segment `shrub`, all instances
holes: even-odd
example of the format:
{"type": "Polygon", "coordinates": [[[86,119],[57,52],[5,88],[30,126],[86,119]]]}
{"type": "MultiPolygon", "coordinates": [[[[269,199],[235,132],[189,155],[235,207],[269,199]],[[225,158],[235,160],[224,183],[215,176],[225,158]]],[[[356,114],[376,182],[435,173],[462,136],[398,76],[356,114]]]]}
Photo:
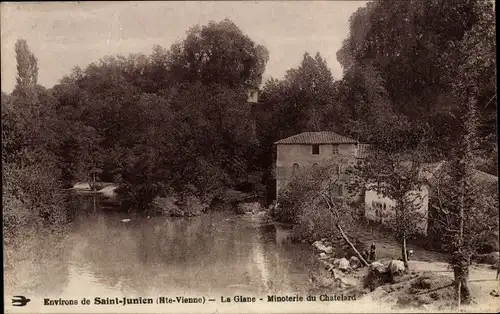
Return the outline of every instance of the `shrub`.
{"type": "Polygon", "coordinates": [[[296,240],[304,240],[310,242],[324,238],[332,238],[335,231],[331,220],[332,216],[330,212],[327,208],[321,206],[317,207],[313,206],[308,206],[303,209],[298,218],[297,224],[292,228],[293,238],[296,240]]]}
{"type": "Polygon", "coordinates": [[[303,171],[297,174],[280,190],[276,205],[271,212],[272,217],[280,222],[293,223],[299,223],[299,219],[302,213],[303,208],[308,201],[318,195],[318,181],[308,172],[303,171]]]}

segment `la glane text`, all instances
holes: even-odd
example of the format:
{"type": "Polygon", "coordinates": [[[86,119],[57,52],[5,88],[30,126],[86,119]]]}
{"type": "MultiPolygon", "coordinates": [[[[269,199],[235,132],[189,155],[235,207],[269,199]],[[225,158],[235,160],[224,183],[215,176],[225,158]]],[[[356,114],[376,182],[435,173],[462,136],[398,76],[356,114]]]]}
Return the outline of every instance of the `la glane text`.
{"type": "MultiPolygon", "coordinates": [[[[117,297],[111,298],[107,297],[84,298],[81,300],[54,299],[44,298],[44,306],[57,306],[80,305],[133,305],[162,304],[171,304],[175,303],[192,304],[204,304],[207,300],[205,297],[190,297],[178,296],[176,297],[159,297],[155,299],[151,298],[139,297],[129,298],[131,297],[117,297]]],[[[226,296],[220,296],[220,303],[253,303],[261,301],[268,302],[280,302],[329,301],[355,301],[356,299],[355,295],[341,295],[318,295],[320,296],[309,295],[305,297],[298,295],[287,295],[283,296],[269,295],[265,298],[259,298],[252,296],[246,296],[238,295],[230,297],[226,296]]],[[[216,301],[216,299],[207,299],[210,301],[216,301]]]]}

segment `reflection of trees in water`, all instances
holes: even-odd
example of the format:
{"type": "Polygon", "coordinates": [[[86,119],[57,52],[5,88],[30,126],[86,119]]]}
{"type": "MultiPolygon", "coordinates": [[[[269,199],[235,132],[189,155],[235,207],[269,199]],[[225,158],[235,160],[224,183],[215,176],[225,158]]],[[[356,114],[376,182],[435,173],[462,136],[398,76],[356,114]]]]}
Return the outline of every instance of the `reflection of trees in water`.
{"type": "Polygon", "coordinates": [[[83,264],[80,268],[90,270],[98,283],[108,288],[115,289],[121,288],[126,291],[149,292],[153,290],[162,293],[185,291],[198,292],[221,291],[227,288],[227,292],[234,293],[230,285],[239,285],[251,292],[257,292],[256,288],[266,285],[271,290],[282,287],[300,286],[308,279],[297,275],[298,271],[307,274],[307,270],[301,267],[301,256],[296,254],[296,250],[278,247],[270,242],[274,240],[263,237],[269,233],[263,231],[261,237],[255,237],[257,230],[240,219],[228,219],[215,215],[209,215],[187,219],[154,218],[149,220],[133,220],[126,224],[120,222],[120,216],[91,215],[80,227],[75,239],[81,246],[81,250],[75,250],[75,261],[79,261],[83,264]]]}
{"type": "Polygon", "coordinates": [[[136,276],[140,271],[139,267],[141,263],[138,259],[138,247],[140,239],[138,235],[129,225],[121,223],[118,217],[110,216],[98,215],[93,217],[81,229],[80,235],[86,239],[87,244],[77,258],[81,260],[85,265],[89,265],[93,274],[99,282],[107,286],[114,287],[122,280],[130,276],[136,276]]]}
{"type": "Polygon", "coordinates": [[[9,262],[12,266],[4,271],[5,277],[5,295],[21,294],[44,295],[57,295],[61,293],[67,285],[69,280],[69,259],[72,249],[69,239],[64,235],[38,234],[25,239],[19,239],[17,248],[5,248],[5,256],[8,256],[9,262]]]}
{"type": "Polygon", "coordinates": [[[164,290],[169,287],[187,287],[191,286],[193,290],[197,288],[197,283],[205,277],[203,273],[204,269],[201,265],[210,265],[207,261],[210,257],[212,241],[208,236],[210,224],[198,217],[191,219],[171,219],[165,218],[134,220],[127,224],[120,223],[117,217],[105,217],[100,215],[99,219],[90,220],[88,226],[81,226],[80,236],[86,238],[86,244],[79,257],[85,265],[89,265],[92,272],[97,281],[107,287],[116,287],[119,282],[124,289],[142,292],[151,289],[164,290]]]}

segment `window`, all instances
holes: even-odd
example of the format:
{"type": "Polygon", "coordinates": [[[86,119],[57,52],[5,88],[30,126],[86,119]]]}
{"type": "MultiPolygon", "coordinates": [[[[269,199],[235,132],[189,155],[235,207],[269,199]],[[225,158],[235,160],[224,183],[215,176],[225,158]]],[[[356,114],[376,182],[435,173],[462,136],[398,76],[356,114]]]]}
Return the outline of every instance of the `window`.
{"type": "Polygon", "coordinates": [[[339,154],[339,149],[338,145],[332,145],[333,150],[332,148],[333,155],[334,154],[339,154]]]}
{"type": "Polygon", "coordinates": [[[312,144],[312,154],[317,155],[319,154],[319,146],[318,144],[314,144],[313,146],[312,144]]]}
{"type": "Polygon", "coordinates": [[[386,207],[386,203],[383,203],[383,208],[385,211],[386,207]]]}

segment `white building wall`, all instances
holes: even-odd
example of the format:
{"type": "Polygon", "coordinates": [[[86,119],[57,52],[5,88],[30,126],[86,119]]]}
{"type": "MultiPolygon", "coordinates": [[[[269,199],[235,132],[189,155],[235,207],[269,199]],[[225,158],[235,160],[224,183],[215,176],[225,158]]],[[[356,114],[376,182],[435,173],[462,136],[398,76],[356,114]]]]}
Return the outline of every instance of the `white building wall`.
{"type": "MultiPolygon", "coordinates": [[[[385,225],[388,225],[394,214],[395,201],[387,197],[381,195],[374,191],[367,188],[365,195],[365,219],[381,223],[385,225]]],[[[428,189],[426,186],[422,186],[421,191],[418,192],[422,198],[419,211],[421,216],[424,217],[421,221],[417,221],[417,217],[415,217],[421,234],[427,235],[428,219],[428,208],[429,204],[428,193],[428,189]]]]}

